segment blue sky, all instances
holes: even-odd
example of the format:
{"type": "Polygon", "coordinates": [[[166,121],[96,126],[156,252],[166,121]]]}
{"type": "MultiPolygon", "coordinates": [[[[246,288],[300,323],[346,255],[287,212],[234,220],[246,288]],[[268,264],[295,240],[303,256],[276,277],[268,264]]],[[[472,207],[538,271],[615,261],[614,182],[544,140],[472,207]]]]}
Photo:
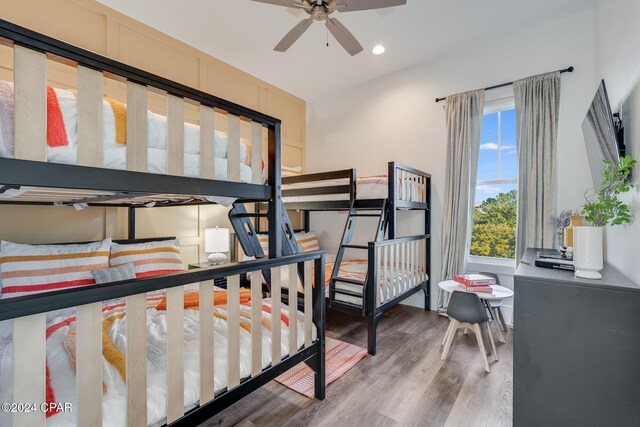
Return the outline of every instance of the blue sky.
{"type": "MultiPolygon", "coordinates": [[[[500,123],[501,131],[500,150],[498,148],[498,113],[489,114],[484,116],[480,146],[478,172],[478,181],[505,179],[517,179],[516,132],[516,117],[515,110],[502,111],[500,123]],[[498,155],[500,151],[500,170],[498,170],[498,155]]],[[[507,192],[517,188],[516,184],[478,185],[476,192],[476,204],[488,198],[493,197],[502,192],[507,192]]]]}

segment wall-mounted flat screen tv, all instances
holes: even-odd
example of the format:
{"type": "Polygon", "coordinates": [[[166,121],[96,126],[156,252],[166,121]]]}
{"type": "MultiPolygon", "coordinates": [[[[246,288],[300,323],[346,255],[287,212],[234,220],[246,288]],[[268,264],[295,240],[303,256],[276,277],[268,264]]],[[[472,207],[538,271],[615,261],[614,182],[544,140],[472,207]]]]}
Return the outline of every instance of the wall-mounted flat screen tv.
{"type": "Polygon", "coordinates": [[[603,161],[607,160],[617,163],[624,154],[624,142],[618,139],[622,134],[621,125],[615,122],[610,105],[605,83],[604,80],[602,80],[595,96],[583,122],[582,126],[594,187],[597,188],[601,186],[602,180],[602,175],[603,161]]]}

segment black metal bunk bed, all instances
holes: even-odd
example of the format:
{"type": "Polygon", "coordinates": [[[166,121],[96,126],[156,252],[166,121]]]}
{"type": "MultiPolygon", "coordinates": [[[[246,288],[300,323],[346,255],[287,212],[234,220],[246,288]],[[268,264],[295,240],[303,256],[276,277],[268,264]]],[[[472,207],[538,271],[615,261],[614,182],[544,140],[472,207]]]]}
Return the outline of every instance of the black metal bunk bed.
{"type": "Polygon", "coordinates": [[[385,311],[422,290],[425,298],[425,310],[430,310],[430,216],[431,178],[430,174],[396,162],[389,162],[388,167],[386,197],[358,199],[358,177],[355,169],[309,174],[283,178],[283,198],[286,210],[304,212],[304,227],[300,231],[310,232],[310,211],[347,211],[348,215],[329,284],[328,305],[331,309],[366,317],[368,322],[368,350],[373,356],[376,352],[376,329],[382,315],[385,311]],[[340,277],[340,269],[346,249],[366,251],[368,269],[365,280],[340,277]],[[424,211],[424,234],[402,237],[397,236],[397,212],[405,210],[424,211]],[[378,219],[374,239],[366,245],[351,245],[358,217],[366,217],[378,219]],[[408,280],[413,282],[408,286],[400,286],[390,295],[379,292],[380,286],[392,287],[408,280]],[[407,275],[404,271],[408,267],[413,268],[413,272],[407,275]],[[412,256],[412,260],[404,259],[412,256]],[[344,284],[351,285],[348,289],[344,284]]]}
{"type": "MultiPolygon", "coordinates": [[[[282,247],[290,247],[289,221],[281,201],[281,123],[278,119],[177,83],[16,25],[0,19],[0,43],[9,46],[19,46],[74,67],[90,69],[121,82],[131,82],[253,122],[268,130],[268,184],[254,184],[177,176],[7,158],[0,158],[0,193],[23,188],[29,189],[18,197],[0,199],[1,205],[67,206],[83,203],[87,206],[129,208],[129,241],[148,241],[153,239],[135,240],[135,212],[149,202],[158,207],[209,204],[208,197],[235,197],[234,209],[244,212],[241,222],[247,226],[236,229],[246,244],[259,247],[251,221],[256,215],[245,213],[244,203],[264,202],[269,210],[262,216],[268,219],[270,241],[267,259],[239,262],[158,276],[0,300],[0,321],[23,319],[28,316],[41,316],[50,311],[82,306],[159,290],[166,290],[180,286],[253,273],[268,273],[271,269],[296,264],[304,279],[314,283],[324,283],[324,253],[293,254],[282,247]],[[40,188],[48,190],[45,197],[39,192],[40,188]]],[[[307,285],[306,300],[296,307],[305,310],[317,332],[317,338],[248,377],[241,379],[237,385],[220,390],[207,402],[200,401],[198,405],[166,425],[189,426],[203,422],[301,362],[306,363],[315,373],[315,397],[323,400],[325,395],[325,308],[324,287],[307,285]]],[[[101,361],[96,360],[96,366],[101,366],[101,361]]]]}

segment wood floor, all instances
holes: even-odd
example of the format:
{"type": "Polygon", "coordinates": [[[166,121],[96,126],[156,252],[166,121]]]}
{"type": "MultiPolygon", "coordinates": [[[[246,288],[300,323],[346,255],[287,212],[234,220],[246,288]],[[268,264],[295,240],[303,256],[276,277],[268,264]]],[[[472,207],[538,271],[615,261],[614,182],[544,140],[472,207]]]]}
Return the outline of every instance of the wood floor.
{"type": "MultiPolygon", "coordinates": [[[[475,338],[472,333],[465,336],[460,330],[454,341],[448,361],[440,361],[441,345],[449,320],[436,314],[400,304],[385,314],[378,328],[378,353],[375,357],[368,356],[338,380],[327,387],[327,395],[324,401],[311,400],[275,382],[270,383],[211,419],[202,426],[346,426],[350,427],[367,426],[512,426],[512,333],[507,334],[507,344],[497,343],[499,363],[490,356],[491,373],[485,373],[475,338]]],[[[362,319],[339,313],[329,312],[327,318],[328,336],[366,347],[366,326],[362,319]]]]}

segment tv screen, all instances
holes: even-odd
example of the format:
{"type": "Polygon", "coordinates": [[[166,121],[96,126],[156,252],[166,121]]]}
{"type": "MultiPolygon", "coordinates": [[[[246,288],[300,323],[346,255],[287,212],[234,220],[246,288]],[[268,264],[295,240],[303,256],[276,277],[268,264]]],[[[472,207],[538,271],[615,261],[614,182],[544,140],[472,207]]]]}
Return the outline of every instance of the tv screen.
{"type": "Polygon", "coordinates": [[[602,80],[590,107],[583,122],[582,126],[594,187],[597,188],[601,186],[603,176],[602,175],[603,161],[607,160],[617,163],[620,159],[620,149],[617,136],[618,130],[611,109],[604,80],[602,80]]]}

